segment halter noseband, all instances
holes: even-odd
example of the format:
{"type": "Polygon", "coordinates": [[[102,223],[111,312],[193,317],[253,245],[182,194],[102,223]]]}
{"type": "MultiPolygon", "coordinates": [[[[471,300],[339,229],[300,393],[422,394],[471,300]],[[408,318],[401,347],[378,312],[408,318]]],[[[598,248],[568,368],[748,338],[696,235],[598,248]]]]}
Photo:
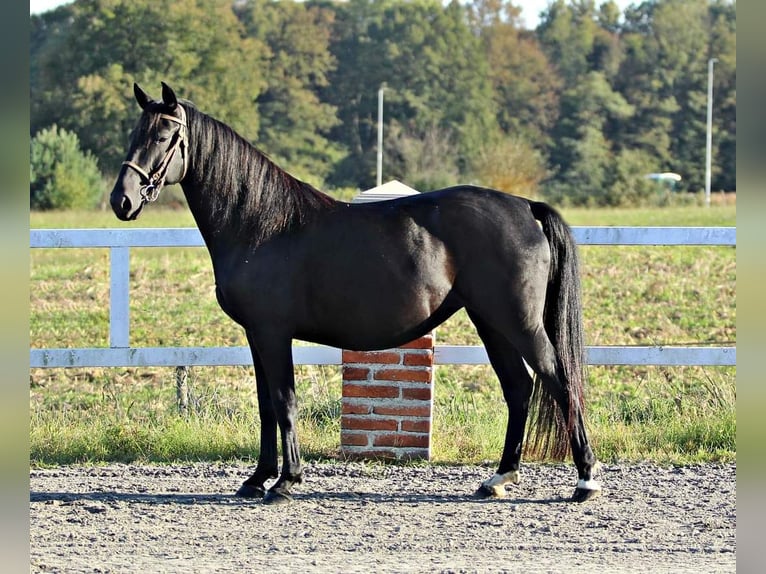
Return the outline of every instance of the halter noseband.
{"type": "Polygon", "coordinates": [[[180,118],[166,114],[160,114],[159,117],[179,124],[180,128],[176,131],[172,137],[171,143],[160,163],[149,173],[137,164],[131,161],[124,161],[122,164],[134,170],[147,182],[138,189],[142,200],[146,202],[152,202],[156,200],[164,183],[169,165],[175,153],[179,148],[182,155],[183,168],[180,180],[185,176],[187,169],[187,159],[186,152],[187,146],[186,133],[187,127],[185,110],[179,104],[180,118]]]}

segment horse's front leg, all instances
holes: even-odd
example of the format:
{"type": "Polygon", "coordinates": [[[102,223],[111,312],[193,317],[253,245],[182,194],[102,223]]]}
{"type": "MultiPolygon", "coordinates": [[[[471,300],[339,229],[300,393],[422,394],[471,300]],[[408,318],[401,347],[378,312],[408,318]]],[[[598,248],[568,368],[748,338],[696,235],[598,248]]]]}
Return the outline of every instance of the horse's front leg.
{"type": "Polygon", "coordinates": [[[292,338],[281,338],[272,333],[255,343],[256,344],[268,387],[273,413],[280,430],[283,456],[283,464],[279,478],[265,493],[264,502],[271,504],[287,502],[292,500],[291,490],[293,486],[302,482],[302,471],[297,433],[297,417],[298,413],[292,356],[292,338]]]}
{"type": "Polygon", "coordinates": [[[238,497],[253,498],[261,498],[266,494],[265,481],[278,477],[277,427],[277,423],[266,375],[256,348],[248,332],[248,339],[252,352],[256,382],[258,403],[260,419],[260,450],[256,469],[252,476],[245,481],[236,493],[238,497]]]}
{"type": "Polygon", "coordinates": [[[298,411],[293,382],[291,377],[289,388],[284,389],[284,393],[277,393],[277,397],[273,400],[281,435],[283,454],[283,464],[280,476],[275,484],[265,493],[264,502],[268,504],[276,504],[292,501],[292,486],[302,483],[302,470],[297,432],[297,415],[298,411]]]}

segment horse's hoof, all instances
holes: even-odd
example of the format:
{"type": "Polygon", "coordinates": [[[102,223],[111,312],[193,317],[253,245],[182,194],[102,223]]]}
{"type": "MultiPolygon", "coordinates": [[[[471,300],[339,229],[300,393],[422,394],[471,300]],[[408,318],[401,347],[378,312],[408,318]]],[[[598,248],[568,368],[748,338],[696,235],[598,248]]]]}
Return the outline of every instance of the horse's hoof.
{"type": "Polygon", "coordinates": [[[503,485],[489,486],[485,484],[481,484],[474,494],[474,497],[483,499],[490,498],[502,498],[506,496],[506,492],[503,485]]]}
{"type": "Polygon", "coordinates": [[[263,500],[263,504],[274,505],[278,505],[285,504],[289,503],[293,501],[293,497],[288,493],[280,492],[272,490],[268,490],[265,494],[263,500]]]}
{"type": "Polygon", "coordinates": [[[575,502],[582,503],[595,498],[599,497],[601,494],[601,489],[594,489],[576,488],[572,497],[572,501],[575,502]]]}
{"type": "Polygon", "coordinates": [[[235,496],[245,498],[263,498],[266,492],[264,488],[253,485],[247,483],[243,483],[235,494],[235,496]]]}

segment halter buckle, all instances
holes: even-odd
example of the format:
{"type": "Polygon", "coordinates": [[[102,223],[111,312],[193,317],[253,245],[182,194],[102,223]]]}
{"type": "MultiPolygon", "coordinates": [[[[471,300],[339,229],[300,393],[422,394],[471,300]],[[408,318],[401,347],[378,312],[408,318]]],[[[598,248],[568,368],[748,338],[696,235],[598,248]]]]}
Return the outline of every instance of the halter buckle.
{"type": "Polygon", "coordinates": [[[158,183],[150,182],[148,185],[142,186],[139,190],[142,200],[149,202],[153,202],[157,200],[159,196],[160,188],[158,183]]]}

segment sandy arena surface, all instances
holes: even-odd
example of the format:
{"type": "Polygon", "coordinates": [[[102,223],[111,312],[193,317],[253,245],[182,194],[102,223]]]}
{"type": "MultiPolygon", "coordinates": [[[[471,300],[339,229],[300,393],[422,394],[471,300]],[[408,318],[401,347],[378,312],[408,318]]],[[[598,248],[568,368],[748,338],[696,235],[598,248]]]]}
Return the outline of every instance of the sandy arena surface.
{"type": "Polygon", "coordinates": [[[491,500],[473,499],[473,492],[495,469],[478,466],[401,466],[338,462],[306,464],[304,483],[296,489],[293,504],[267,507],[259,500],[240,500],[232,495],[253,469],[243,466],[204,463],[181,466],[112,465],[101,467],[71,466],[30,470],[30,572],[267,572],[271,573],[324,572],[521,572],[528,574],[548,572],[736,572],[736,463],[665,468],[654,465],[604,465],[600,475],[604,496],[580,505],[566,501],[573,491],[577,473],[572,465],[523,465],[521,484],[508,489],[508,498],[491,500]]]}

